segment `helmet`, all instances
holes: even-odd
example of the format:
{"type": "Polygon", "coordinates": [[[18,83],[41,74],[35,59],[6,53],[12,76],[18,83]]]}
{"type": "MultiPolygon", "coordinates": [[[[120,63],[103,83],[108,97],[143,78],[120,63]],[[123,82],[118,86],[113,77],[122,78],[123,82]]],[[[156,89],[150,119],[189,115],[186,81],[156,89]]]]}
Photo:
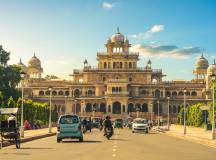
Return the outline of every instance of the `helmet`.
{"type": "Polygon", "coordinates": [[[110,119],[110,116],[106,116],[106,119],[110,119]]]}

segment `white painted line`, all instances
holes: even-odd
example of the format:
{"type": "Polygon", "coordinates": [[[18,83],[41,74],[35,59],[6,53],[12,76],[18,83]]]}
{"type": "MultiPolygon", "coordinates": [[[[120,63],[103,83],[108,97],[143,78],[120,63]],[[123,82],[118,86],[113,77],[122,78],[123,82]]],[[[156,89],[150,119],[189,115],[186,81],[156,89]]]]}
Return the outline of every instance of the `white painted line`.
{"type": "Polygon", "coordinates": [[[117,151],[115,150],[117,149],[113,149],[113,152],[117,151]]]}
{"type": "Polygon", "coordinates": [[[117,145],[112,146],[115,148],[117,148],[117,145]]]}
{"type": "Polygon", "coordinates": [[[116,154],[112,154],[112,157],[116,157],[116,154]]]}

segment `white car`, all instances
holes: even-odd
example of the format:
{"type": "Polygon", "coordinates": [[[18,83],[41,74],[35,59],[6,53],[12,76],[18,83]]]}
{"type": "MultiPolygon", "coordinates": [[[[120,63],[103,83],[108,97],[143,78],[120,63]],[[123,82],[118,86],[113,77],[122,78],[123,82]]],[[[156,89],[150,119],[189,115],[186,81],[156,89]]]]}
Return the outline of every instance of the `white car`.
{"type": "Polygon", "coordinates": [[[133,120],[132,125],[132,133],[137,132],[143,132],[148,133],[149,131],[148,120],[141,118],[137,118],[133,120]]]}

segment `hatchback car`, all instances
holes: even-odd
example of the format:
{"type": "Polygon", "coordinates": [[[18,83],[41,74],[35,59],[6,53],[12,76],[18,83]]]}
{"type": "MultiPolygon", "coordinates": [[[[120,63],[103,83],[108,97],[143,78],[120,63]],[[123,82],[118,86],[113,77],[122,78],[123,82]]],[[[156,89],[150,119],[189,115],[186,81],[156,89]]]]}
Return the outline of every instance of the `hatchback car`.
{"type": "Polygon", "coordinates": [[[65,115],[60,116],[58,121],[57,128],[57,142],[61,142],[62,140],[63,139],[68,138],[75,139],[79,139],[80,142],[84,141],[83,140],[83,136],[81,126],[81,122],[79,117],[80,116],[67,114],[65,115]]]}
{"type": "Polygon", "coordinates": [[[145,119],[141,118],[137,118],[133,120],[132,127],[132,133],[137,132],[143,132],[148,133],[149,131],[148,121],[145,119]]]}

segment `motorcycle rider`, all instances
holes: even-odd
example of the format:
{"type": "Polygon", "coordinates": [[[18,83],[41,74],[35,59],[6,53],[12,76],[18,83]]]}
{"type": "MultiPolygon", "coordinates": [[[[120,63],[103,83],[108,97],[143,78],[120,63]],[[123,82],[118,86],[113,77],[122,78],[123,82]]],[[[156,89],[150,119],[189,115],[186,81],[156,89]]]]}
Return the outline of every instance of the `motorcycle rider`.
{"type": "Polygon", "coordinates": [[[104,135],[105,137],[107,133],[106,129],[109,128],[111,129],[113,135],[113,128],[112,123],[110,119],[111,119],[110,116],[106,116],[106,118],[103,123],[104,129],[104,135]]]}

